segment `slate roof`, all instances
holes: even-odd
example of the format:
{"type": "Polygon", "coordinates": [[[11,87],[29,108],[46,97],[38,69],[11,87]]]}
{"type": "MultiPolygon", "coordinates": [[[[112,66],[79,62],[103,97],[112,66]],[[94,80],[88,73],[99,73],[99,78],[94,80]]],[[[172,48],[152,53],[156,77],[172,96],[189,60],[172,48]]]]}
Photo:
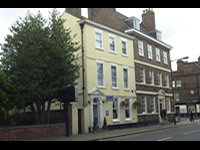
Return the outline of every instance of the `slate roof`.
{"type": "MultiPolygon", "coordinates": [[[[139,31],[143,33],[156,39],[156,30],[152,31],[151,31],[144,27],[144,26],[141,22],[140,25],[140,30],[139,31]]],[[[116,13],[121,20],[126,23],[129,27],[129,29],[133,28],[132,22],[131,24],[129,21],[124,21],[128,19],[128,18],[132,18],[130,17],[128,17],[116,11],[116,13]]]]}

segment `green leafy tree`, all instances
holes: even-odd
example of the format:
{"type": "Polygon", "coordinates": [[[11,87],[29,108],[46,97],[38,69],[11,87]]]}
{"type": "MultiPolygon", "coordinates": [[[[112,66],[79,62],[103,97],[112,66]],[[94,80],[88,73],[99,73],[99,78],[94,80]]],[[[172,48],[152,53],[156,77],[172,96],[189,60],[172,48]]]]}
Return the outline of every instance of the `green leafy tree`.
{"type": "Polygon", "coordinates": [[[5,41],[6,41],[2,46],[3,51],[1,60],[3,69],[8,75],[14,85],[13,85],[17,91],[14,98],[18,101],[18,103],[21,107],[25,107],[30,106],[31,110],[35,115],[36,123],[41,124],[48,123],[50,116],[50,109],[53,98],[59,99],[59,93],[74,84],[79,77],[79,71],[80,67],[78,64],[78,56],[74,54],[80,48],[79,43],[73,42],[73,39],[70,35],[71,31],[70,29],[66,29],[63,25],[66,20],[62,20],[59,14],[55,8],[51,13],[50,18],[47,20],[43,18],[40,12],[36,15],[32,15],[29,11],[24,19],[21,18],[10,28],[11,34],[6,36],[5,41]],[[45,110],[45,105],[47,102],[47,110],[45,110]]]}
{"type": "Polygon", "coordinates": [[[11,99],[11,93],[12,89],[11,88],[11,84],[6,75],[1,69],[0,71],[0,121],[6,119],[4,120],[8,120],[8,114],[9,110],[13,108],[13,104],[14,104],[12,100],[11,99]]]}

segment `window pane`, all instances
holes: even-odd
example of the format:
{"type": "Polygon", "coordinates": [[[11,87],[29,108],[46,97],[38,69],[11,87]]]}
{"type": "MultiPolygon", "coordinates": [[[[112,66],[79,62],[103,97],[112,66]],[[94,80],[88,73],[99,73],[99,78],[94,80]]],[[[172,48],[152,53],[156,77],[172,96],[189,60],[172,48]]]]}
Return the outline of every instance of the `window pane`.
{"type": "Polygon", "coordinates": [[[115,66],[111,66],[111,70],[112,82],[112,87],[117,87],[117,74],[116,67],[115,66]]]}
{"type": "Polygon", "coordinates": [[[122,54],[126,54],[125,55],[127,54],[126,43],[125,41],[122,41],[122,54]]]}
{"type": "Polygon", "coordinates": [[[116,98],[114,98],[113,103],[113,119],[118,119],[118,105],[119,107],[118,103],[118,99],[116,98]]]}
{"type": "Polygon", "coordinates": [[[142,96],[142,112],[145,113],[147,112],[146,107],[146,97],[144,96],[142,96]]]}
{"type": "Polygon", "coordinates": [[[156,61],[160,61],[160,49],[156,48],[156,61]]]}
{"type": "Polygon", "coordinates": [[[149,59],[153,59],[152,54],[152,46],[150,45],[148,45],[148,57],[149,59]]]}
{"type": "Polygon", "coordinates": [[[128,69],[123,68],[125,69],[123,69],[124,83],[124,88],[128,88],[128,69]]]}
{"type": "Polygon", "coordinates": [[[97,67],[97,80],[98,86],[104,86],[104,81],[103,68],[103,64],[99,64],[98,62],[97,67]]]}
{"type": "Polygon", "coordinates": [[[102,48],[102,34],[98,32],[96,32],[96,47],[101,48],[102,48]]]}
{"type": "Polygon", "coordinates": [[[139,78],[140,76],[140,81],[141,83],[145,83],[145,70],[141,68],[140,71],[139,78]]]}
{"type": "Polygon", "coordinates": [[[143,43],[142,41],[138,41],[138,46],[139,54],[140,56],[144,56],[143,43]]]}
{"type": "Polygon", "coordinates": [[[115,51],[115,42],[114,37],[109,37],[110,46],[110,50],[113,51],[115,51]]]}

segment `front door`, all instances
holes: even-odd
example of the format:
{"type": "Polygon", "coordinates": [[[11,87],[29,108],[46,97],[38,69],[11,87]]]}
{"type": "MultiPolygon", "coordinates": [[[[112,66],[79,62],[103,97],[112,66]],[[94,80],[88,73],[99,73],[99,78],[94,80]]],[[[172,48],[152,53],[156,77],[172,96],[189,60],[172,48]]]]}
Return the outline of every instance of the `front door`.
{"type": "Polygon", "coordinates": [[[90,125],[92,131],[95,127],[98,128],[102,128],[103,124],[103,105],[102,100],[104,95],[101,91],[97,90],[94,91],[90,94],[89,94],[91,102],[90,103],[90,125]]]}
{"type": "Polygon", "coordinates": [[[93,101],[93,127],[95,128],[99,128],[100,126],[100,103],[98,98],[95,98],[93,101]]]}

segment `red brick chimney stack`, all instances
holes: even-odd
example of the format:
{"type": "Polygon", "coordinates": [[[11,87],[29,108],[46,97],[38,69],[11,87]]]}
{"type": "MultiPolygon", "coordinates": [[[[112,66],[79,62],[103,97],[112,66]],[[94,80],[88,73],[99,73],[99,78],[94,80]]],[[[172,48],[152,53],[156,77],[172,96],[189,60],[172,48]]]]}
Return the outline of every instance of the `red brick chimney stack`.
{"type": "Polygon", "coordinates": [[[153,10],[153,8],[149,8],[149,9],[144,10],[142,16],[142,23],[144,26],[145,27],[149,30],[152,31],[156,29],[155,20],[155,14],[153,10]]]}

